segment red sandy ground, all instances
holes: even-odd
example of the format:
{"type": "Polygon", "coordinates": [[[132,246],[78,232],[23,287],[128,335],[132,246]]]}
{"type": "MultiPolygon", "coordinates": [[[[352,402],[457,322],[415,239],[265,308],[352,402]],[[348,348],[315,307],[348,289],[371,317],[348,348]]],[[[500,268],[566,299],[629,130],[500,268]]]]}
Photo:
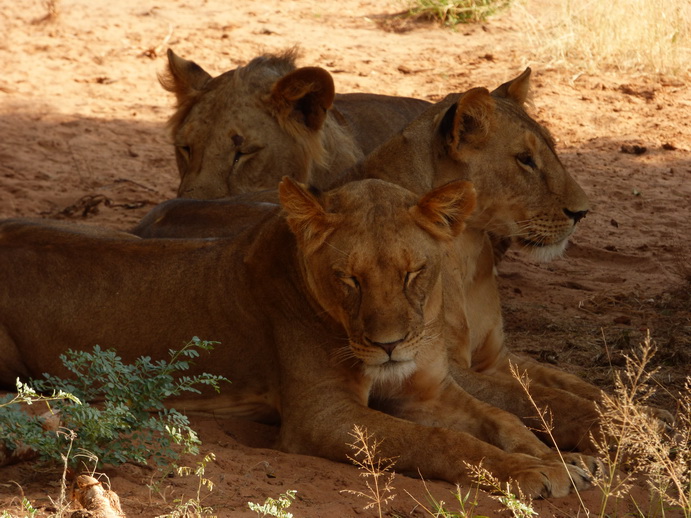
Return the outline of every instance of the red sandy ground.
{"type": "MultiPolygon", "coordinates": [[[[164,125],[174,101],[157,83],[156,74],[164,69],[166,47],[197,62],[214,75],[247,62],[257,54],[299,44],[303,49],[302,65],[320,65],[332,73],[340,92],[362,91],[440,99],[446,93],[481,85],[493,88],[531,65],[534,71],[535,116],[557,136],[561,158],[592,199],[592,211],[581,224],[565,257],[548,264],[534,264],[512,250],[499,268],[510,347],[556,364],[607,388],[625,353],[638,345],[648,328],[659,348],[656,380],[662,385],[656,403],[675,411],[675,398],[689,369],[690,322],[691,148],[691,105],[688,88],[682,79],[652,79],[619,73],[579,74],[575,67],[551,66],[535,61],[513,12],[505,12],[484,23],[451,30],[428,24],[399,25],[386,16],[401,10],[399,2],[366,0],[257,2],[248,0],[170,0],[156,3],[149,0],[56,0],[58,15],[44,21],[47,2],[0,0],[0,217],[33,216],[62,217],[126,230],[156,204],[174,196],[178,176],[164,125]],[[646,147],[642,155],[622,153],[623,145],[646,147]]],[[[252,423],[194,419],[205,448],[217,455],[206,471],[217,487],[202,500],[220,516],[255,516],[245,504],[295,488],[299,497],[290,510],[298,517],[374,516],[373,510],[362,511],[365,501],[341,490],[365,488],[356,468],[306,456],[286,455],[270,448],[277,430],[252,423]]],[[[159,480],[159,492],[148,489],[157,473],[131,464],[106,471],[128,517],[149,517],[169,512],[175,499],[194,497],[197,480],[191,477],[159,480]]],[[[23,491],[44,517],[58,494],[59,470],[45,470],[32,462],[0,469],[0,507],[21,516],[18,505],[23,491]]],[[[394,482],[397,496],[386,512],[404,516],[424,516],[406,491],[426,503],[423,482],[399,475],[394,482]]],[[[584,516],[576,497],[535,502],[541,516],[584,516]]],[[[426,485],[437,497],[451,502],[452,485],[430,481],[426,485]]],[[[492,515],[502,506],[483,495],[479,514],[492,515]]],[[[582,493],[586,506],[597,512],[600,497],[596,489],[582,493]]],[[[632,509],[624,500],[614,512],[620,517],[632,509]]]]}

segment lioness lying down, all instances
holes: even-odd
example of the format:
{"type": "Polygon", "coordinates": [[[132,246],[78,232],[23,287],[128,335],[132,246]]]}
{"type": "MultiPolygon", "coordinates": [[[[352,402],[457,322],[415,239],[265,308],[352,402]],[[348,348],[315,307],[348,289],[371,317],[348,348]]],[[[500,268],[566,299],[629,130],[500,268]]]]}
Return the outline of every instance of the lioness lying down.
{"type": "MultiPolygon", "coordinates": [[[[590,480],[584,465],[562,464],[553,452],[525,428],[516,417],[472,398],[449,375],[444,339],[442,256],[450,252],[476,200],[467,182],[451,182],[420,197],[400,187],[377,180],[354,182],[319,196],[287,178],[278,187],[283,212],[263,203],[266,216],[228,240],[143,240],[89,235],[25,222],[7,221],[0,226],[0,355],[0,382],[9,387],[16,377],[40,376],[44,372],[63,374],[57,356],[68,348],[115,347],[126,362],[145,352],[155,358],[165,358],[169,348],[195,335],[222,341],[211,356],[200,358],[194,369],[225,375],[233,382],[220,396],[180,402],[179,407],[263,420],[280,420],[279,446],[282,450],[345,460],[350,431],[356,423],[383,440],[382,455],[398,458],[396,468],[454,482],[469,482],[466,463],[481,463],[503,481],[514,480],[528,495],[562,496],[574,485],[584,489],[590,480]],[[374,400],[386,413],[367,406],[374,400]]],[[[573,454],[567,460],[592,464],[592,459],[573,454]]]]}
{"type": "MultiPolygon", "coordinates": [[[[474,88],[463,94],[453,94],[427,110],[402,131],[370,154],[364,161],[347,172],[341,182],[361,178],[381,178],[401,185],[419,194],[455,179],[471,180],[477,193],[477,208],[467,221],[467,230],[456,241],[456,251],[444,260],[445,330],[453,374],[464,388],[488,403],[514,413],[534,429],[542,429],[536,411],[510,372],[510,361],[529,373],[533,395],[541,407],[548,407],[555,417],[553,434],[558,446],[565,449],[590,449],[590,432],[597,432],[598,413],[594,403],[602,396],[599,389],[569,374],[510,353],[504,342],[500,302],[494,269],[493,250],[486,231],[511,240],[544,260],[561,255],[577,223],[589,209],[587,196],[561,164],[549,132],[526,114],[523,105],[528,94],[530,69],[490,93],[485,88],[474,88]]],[[[241,225],[235,218],[252,221],[254,209],[245,205],[251,194],[227,201],[171,200],[152,210],[135,230],[138,235],[181,237],[230,235],[241,225]]],[[[259,193],[254,198],[276,200],[275,194],[259,193]]]]}
{"type": "Polygon", "coordinates": [[[378,145],[385,141],[431,104],[417,99],[370,94],[335,94],[333,79],[326,70],[316,67],[295,68],[296,53],[295,49],[276,55],[268,54],[255,58],[249,63],[213,78],[196,63],[182,59],[169,50],[167,74],[161,77],[162,86],[176,95],[178,108],[169,122],[174,141],[177,164],[181,179],[178,191],[180,197],[211,199],[249,191],[275,188],[283,174],[324,188],[343,170],[353,165],[378,145]]]}

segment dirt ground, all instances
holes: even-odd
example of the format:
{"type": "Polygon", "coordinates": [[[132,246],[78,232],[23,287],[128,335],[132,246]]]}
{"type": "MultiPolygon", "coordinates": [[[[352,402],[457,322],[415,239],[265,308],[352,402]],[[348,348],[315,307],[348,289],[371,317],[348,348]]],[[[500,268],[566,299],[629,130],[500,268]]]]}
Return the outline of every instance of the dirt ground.
{"type": "MultiPolygon", "coordinates": [[[[128,229],[156,204],[174,196],[178,174],[165,126],[174,101],[156,82],[168,47],[197,62],[213,75],[245,63],[260,53],[301,45],[301,65],[321,65],[333,74],[338,92],[374,92],[438,100],[447,93],[477,86],[495,87],[518,74],[529,64],[533,69],[534,116],[555,134],[561,158],[592,199],[592,210],[580,226],[565,257],[547,264],[535,264],[512,250],[499,267],[509,346],[587,378],[605,388],[611,387],[613,372],[622,366],[622,355],[637,347],[648,328],[658,347],[656,403],[672,411],[689,370],[691,347],[691,101],[687,78],[655,78],[619,73],[581,73],[576,66],[553,66],[535,59],[517,13],[511,9],[483,23],[450,30],[433,25],[397,22],[389,16],[403,8],[399,2],[364,0],[285,0],[278,2],[203,0],[120,0],[113,2],[86,0],[22,1],[0,0],[0,217],[36,216],[69,219],[122,229],[128,229]],[[51,4],[58,12],[48,17],[51,4]]],[[[256,516],[246,505],[295,488],[299,494],[291,509],[297,517],[375,516],[362,499],[341,490],[363,490],[364,482],[354,467],[311,457],[289,455],[270,449],[277,430],[269,426],[211,419],[193,419],[206,451],[217,455],[205,473],[217,486],[202,499],[219,516],[256,516]]],[[[170,512],[177,499],[196,496],[196,478],[156,478],[156,473],[138,466],[126,465],[106,471],[128,517],[150,517],[170,512]]],[[[26,463],[0,469],[0,509],[24,516],[18,504],[25,495],[46,516],[59,492],[60,470],[26,463]]],[[[397,496],[389,508],[389,516],[425,516],[407,492],[426,504],[426,490],[423,482],[400,475],[394,480],[397,496]]],[[[576,497],[534,503],[541,516],[583,516],[576,497]]],[[[437,498],[452,502],[451,485],[428,480],[427,487],[437,498]]],[[[502,505],[482,495],[479,514],[493,516],[502,505]]],[[[597,512],[600,495],[593,489],[583,493],[585,505],[597,512]]],[[[532,0],[534,16],[545,16],[546,0],[532,0]]],[[[632,509],[624,500],[613,513],[621,517],[632,509]]]]}

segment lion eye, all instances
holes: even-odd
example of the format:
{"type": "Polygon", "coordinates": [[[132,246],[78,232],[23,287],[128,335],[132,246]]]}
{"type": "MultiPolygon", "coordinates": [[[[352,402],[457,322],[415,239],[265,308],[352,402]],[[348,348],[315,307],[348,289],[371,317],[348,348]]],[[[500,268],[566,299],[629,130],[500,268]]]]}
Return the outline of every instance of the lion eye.
{"type": "Polygon", "coordinates": [[[185,161],[189,162],[191,153],[191,148],[188,146],[176,146],[177,151],[181,154],[185,161]]]}
{"type": "Polygon", "coordinates": [[[358,279],[354,276],[352,276],[340,271],[334,271],[335,275],[340,282],[345,285],[352,289],[359,290],[360,286],[358,279]]]}
{"type": "Polygon", "coordinates": [[[357,290],[361,287],[357,278],[353,276],[347,276],[345,277],[341,277],[341,281],[348,286],[357,290]]]}
{"type": "Polygon", "coordinates": [[[408,288],[413,281],[425,270],[425,269],[424,265],[423,267],[417,269],[406,273],[404,283],[406,288],[408,288]]]}
{"type": "Polygon", "coordinates": [[[233,166],[235,166],[239,161],[244,154],[240,151],[238,149],[235,153],[233,160],[233,166]]]}
{"type": "Polygon", "coordinates": [[[236,149],[235,154],[233,160],[233,167],[239,162],[242,157],[254,154],[261,150],[262,148],[258,146],[250,146],[252,147],[247,147],[240,149],[236,149]]]}
{"type": "Polygon", "coordinates": [[[517,161],[524,166],[528,167],[532,169],[537,169],[537,165],[534,160],[532,155],[526,152],[525,153],[521,153],[516,156],[517,161]]]}

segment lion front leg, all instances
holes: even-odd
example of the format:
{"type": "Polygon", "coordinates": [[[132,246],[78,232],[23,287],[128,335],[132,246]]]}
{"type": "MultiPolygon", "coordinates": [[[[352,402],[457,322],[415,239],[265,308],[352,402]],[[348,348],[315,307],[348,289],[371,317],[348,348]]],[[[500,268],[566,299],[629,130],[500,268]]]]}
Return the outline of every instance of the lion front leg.
{"type": "Polygon", "coordinates": [[[403,397],[393,399],[387,403],[382,403],[381,408],[392,415],[426,426],[442,427],[466,433],[508,452],[528,454],[537,457],[542,457],[551,453],[550,448],[538,439],[520,420],[517,416],[474,397],[464,390],[449,376],[433,387],[420,385],[415,375],[406,384],[402,392],[403,397]]]}
{"type": "MultiPolygon", "coordinates": [[[[587,415],[599,414],[597,407],[603,400],[603,391],[597,387],[573,375],[547,365],[541,364],[531,359],[512,354],[509,359],[509,372],[515,376],[514,372],[520,376],[524,374],[529,383],[538,387],[546,387],[548,394],[550,388],[560,389],[587,401],[587,404],[574,400],[567,402],[563,400],[561,405],[570,415],[574,415],[574,419],[587,419],[587,415]],[[515,365],[513,369],[510,364],[515,365]]],[[[674,418],[670,412],[661,408],[645,406],[645,411],[660,422],[660,427],[664,429],[671,429],[674,423],[674,418]]],[[[556,409],[556,405],[549,407],[556,409]]]]}
{"type": "Polygon", "coordinates": [[[473,396],[486,403],[502,409],[518,417],[536,436],[549,445],[564,450],[573,450],[587,452],[595,451],[591,435],[599,433],[599,414],[595,403],[565,390],[546,386],[531,382],[525,387],[509,372],[501,371],[481,372],[455,367],[452,371],[454,378],[463,389],[473,396]]]}
{"type": "Polygon", "coordinates": [[[319,456],[342,462],[348,462],[347,454],[352,453],[347,445],[353,442],[352,431],[355,425],[365,429],[375,440],[380,441],[379,450],[382,457],[395,459],[395,470],[403,472],[419,473],[424,479],[441,479],[452,483],[471,484],[476,481],[470,466],[482,466],[503,483],[509,482],[531,497],[559,497],[567,495],[573,489],[572,480],[578,490],[589,488],[591,477],[587,470],[580,466],[520,453],[507,452],[469,434],[438,426],[426,426],[386,414],[370,408],[342,400],[319,401],[319,398],[302,398],[287,407],[281,427],[279,445],[283,451],[319,456]],[[295,407],[306,401],[311,403],[301,408],[295,407]]]}
{"type": "MultiPolygon", "coordinates": [[[[549,440],[541,441],[535,433],[516,414],[512,413],[507,409],[516,410],[516,404],[506,404],[507,410],[474,397],[460,387],[450,375],[440,386],[439,392],[434,399],[425,399],[424,395],[430,392],[413,384],[406,390],[408,397],[403,401],[398,402],[395,415],[424,425],[444,427],[468,433],[505,451],[515,453],[523,453],[547,460],[560,460],[563,456],[568,462],[587,467],[592,473],[597,468],[597,460],[589,456],[577,454],[560,454],[549,447],[553,442],[549,440]]],[[[568,426],[558,433],[563,442],[578,443],[570,436],[566,437],[568,426]]],[[[530,403],[524,400],[522,403],[526,409],[526,415],[530,403]]]]}
{"type": "Polygon", "coordinates": [[[560,389],[596,403],[600,402],[603,394],[601,389],[572,374],[559,369],[510,352],[506,360],[496,367],[505,374],[515,377],[525,375],[530,384],[537,384],[546,387],[560,389]]]}

